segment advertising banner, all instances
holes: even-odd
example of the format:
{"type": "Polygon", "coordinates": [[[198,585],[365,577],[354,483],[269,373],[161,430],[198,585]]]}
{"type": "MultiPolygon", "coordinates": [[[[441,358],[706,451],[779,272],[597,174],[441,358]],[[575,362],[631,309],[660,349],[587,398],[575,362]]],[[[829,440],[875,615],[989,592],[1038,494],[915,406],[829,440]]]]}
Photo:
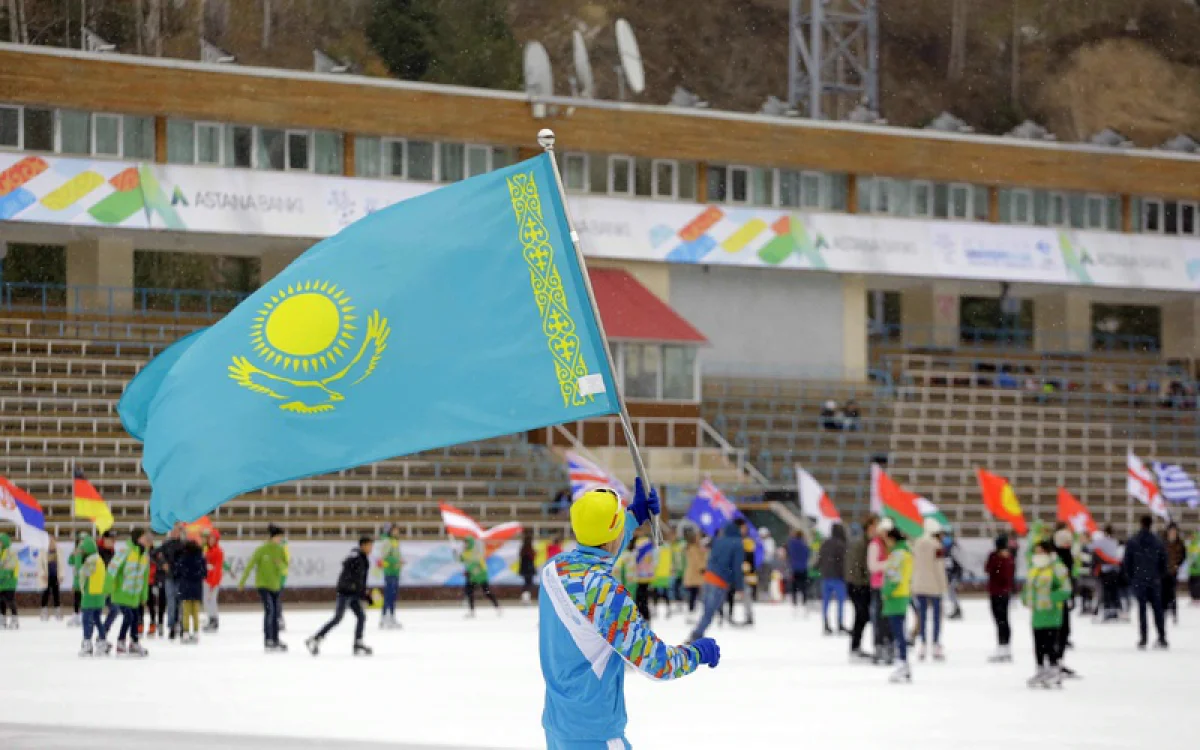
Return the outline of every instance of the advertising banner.
{"type": "MultiPolygon", "coordinates": [[[[596,257],[673,263],[815,270],[833,272],[1187,291],[1200,290],[1200,238],[887,217],[576,195],[569,200],[587,253],[596,257]]],[[[308,173],[147,164],[0,153],[0,220],[316,239],[327,237],[371,212],[438,188],[438,184],[325,176],[308,173]]]]}

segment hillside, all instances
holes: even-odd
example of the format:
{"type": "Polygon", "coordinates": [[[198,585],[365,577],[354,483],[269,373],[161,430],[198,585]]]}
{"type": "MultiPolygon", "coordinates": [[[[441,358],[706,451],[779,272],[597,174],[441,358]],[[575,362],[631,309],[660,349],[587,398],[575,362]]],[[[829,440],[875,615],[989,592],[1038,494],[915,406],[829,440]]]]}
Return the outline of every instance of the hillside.
{"type": "MultiPolygon", "coordinates": [[[[1200,9],[1190,0],[880,0],[882,114],[893,124],[921,126],[945,109],[957,114],[982,132],[1002,133],[1028,117],[1043,123],[1062,140],[1079,140],[1107,126],[1115,128],[1140,145],[1153,146],[1181,132],[1200,136],[1200,9]],[[949,80],[952,8],[957,1],[965,8],[965,66],[958,80],[949,80]],[[1013,100],[1012,59],[1014,7],[1020,62],[1017,99],[1013,100]]],[[[601,96],[615,98],[613,20],[625,16],[637,31],[647,71],[647,89],[640,101],[665,104],[676,86],[683,86],[718,108],[756,112],[768,95],[786,96],[788,0],[720,0],[660,3],[630,0],[508,0],[506,13],[517,42],[542,41],[555,65],[557,93],[569,94],[570,32],[579,27],[588,38],[601,96]]],[[[124,0],[90,0],[91,25],[123,51],[153,53],[157,47],[146,31],[139,41],[134,18],[138,8],[150,16],[160,2],[164,12],[162,54],[196,59],[201,15],[209,38],[245,63],[310,70],[314,45],[353,61],[368,75],[387,75],[387,68],[368,43],[365,31],[374,0],[124,0]],[[272,8],[269,33],[264,34],[264,4],[272,8]]],[[[62,43],[62,4],[25,0],[32,43],[62,43]]],[[[484,0],[412,0],[451,18],[467,18],[484,0]]],[[[0,31],[8,26],[0,5],[0,31]]],[[[80,22],[75,10],[73,38],[80,22]]]]}

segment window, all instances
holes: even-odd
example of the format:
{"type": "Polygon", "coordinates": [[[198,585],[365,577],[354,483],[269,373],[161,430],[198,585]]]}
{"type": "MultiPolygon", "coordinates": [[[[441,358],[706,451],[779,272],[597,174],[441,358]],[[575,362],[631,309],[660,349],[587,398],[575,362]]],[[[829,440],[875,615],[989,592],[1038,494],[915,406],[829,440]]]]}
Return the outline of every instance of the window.
{"type": "Polygon", "coordinates": [[[750,203],[759,206],[771,206],[775,205],[774,192],[774,170],[765,168],[754,168],[748,171],[750,182],[750,203]]]}
{"type": "Polygon", "coordinates": [[[640,197],[651,197],[653,194],[653,169],[651,160],[644,158],[637,158],[634,163],[634,194],[640,197]]]}
{"type": "Polygon", "coordinates": [[[249,126],[230,125],[226,127],[226,144],[224,150],[224,154],[226,166],[245,168],[253,167],[254,135],[254,129],[249,126]]]}
{"type": "Polygon", "coordinates": [[[918,217],[931,217],[933,213],[933,183],[926,181],[913,181],[911,184],[911,208],[910,215],[918,217]]]}
{"type": "Polygon", "coordinates": [[[1001,189],[999,193],[999,207],[1000,219],[1001,223],[1024,224],[1033,224],[1033,195],[1031,191],[1026,189],[1001,189]]]}
{"type": "Polygon", "coordinates": [[[1067,225],[1069,217],[1068,217],[1066,196],[1061,193],[1053,192],[1049,194],[1049,226],[1062,227],[1067,225]]]}
{"type": "Polygon", "coordinates": [[[660,346],[629,344],[623,347],[624,355],[624,396],[631,398],[644,398],[653,399],[658,398],[661,353],[660,346]]]}
{"type": "Polygon", "coordinates": [[[435,173],[435,162],[436,154],[434,144],[426,141],[406,141],[406,147],[407,151],[405,176],[409,179],[416,180],[433,181],[435,173]]]}
{"type": "Polygon", "coordinates": [[[492,149],[486,146],[472,145],[466,146],[466,176],[470,177],[484,174],[491,171],[491,165],[492,149]]]}
{"type": "Polygon", "coordinates": [[[604,156],[596,154],[591,154],[587,156],[588,174],[588,192],[599,194],[607,194],[609,189],[609,172],[608,159],[604,156]]]}
{"type": "Polygon", "coordinates": [[[1162,233],[1163,229],[1163,202],[1158,199],[1147,198],[1142,200],[1142,223],[1143,231],[1149,233],[1162,233]]]}
{"type": "Polygon", "coordinates": [[[784,207],[802,207],[802,173],[791,170],[781,168],[778,172],[779,194],[779,206],[784,207]]]}
{"type": "Polygon", "coordinates": [[[1071,193],[1067,195],[1068,224],[1074,228],[1083,228],[1086,223],[1086,196],[1078,193],[1071,193]]]}
{"type": "Polygon", "coordinates": [[[440,161],[439,178],[440,182],[455,182],[463,179],[465,171],[465,145],[458,143],[439,143],[440,161]]]}
{"type": "Polygon", "coordinates": [[[0,106],[0,147],[20,148],[20,120],[21,110],[15,107],[0,106]]]}
{"type": "Polygon", "coordinates": [[[286,135],[286,162],[288,170],[297,171],[307,171],[309,167],[309,134],[305,131],[288,131],[286,135]]]}
{"type": "Polygon", "coordinates": [[[1107,201],[1104,196],[1088,195],[1086,198],[1086,206],[1085,227],[1092,229],[1104,229],[1108,228],[1107,221],[1107,201]]]}
{"type": "Polygon", "coordinates": [[[314,168],[318,174],[344,175],[344,143],[342,134],[325,131],[315,131],[313,134],[314,168]]]}
{"type": "Polygon", "coordinates": [[[729,167],[729,193],[728,200],[732,203],[739,203],[744,204],[749,202],[749,169],[742,167],[729,167]]]}
{"type": "Polygon", "coordinates": [[[696,347],[680,346],[662,346],[663,386],[662,398],[666,399],[691,401],[696,399],[695,387],[696,379],[696,347]]]}
{"type": "Polygon", "coordinates": [[[95,155],[110,156],[121,156],[121,118],[115,115],[107,114],[97,114],[92,118],[94,151],[95,155]]]}
{"type": "Polygon", "coordinates": [[[516,149],[505,147],[494,147],[492,150],[492,161],[491,170],[497,170],[514,164],[518,161],[516,149]]]}
{"type": "Polygon", "coordinates": [[[150,117],[131,116],[127,115],[122,118],[123,137],[122,146],[123,157],[130,159],[140,159],[153,160],[155,155],[154,120],[150,117]]]}
{"type": "Polygon", "coordinates": [[[950,184],[950,214],[949,218],[960,219],[968,219],[972,217],[972,186],[963,184],[950,184]]]}
{"type": "Polygon", "coordinates": [[[588,192],[588,155],[580,153],[568,153],[564,155],[562,165],[563,175],[566,189],[570,191],[583,192],[588,192]]]}
{"type": "Polygon", "coordinates": [[[192,164],[196,162],[196,125],[190,121],[169,119],[167,123],[167,163],[172,164],[192,164]]]}
{"type": "MultiPolygon", "coordinates": [[[[215,123],[197,123],[195,127],[196,159],[197,164],[218,165],[222,163],[223,140],[222,135],[223,126],[215,123]]],[[[249,154],[249,150],[247,145],[247,159],[249,154]]]]}
{"type": "Polygon", "coordinates": [[[256,168],[262,169],[277,170],[281,171],[285,169],[287,152],[287,134],[281,129],[258,128],[256,168]]]}
{"type": "Polygon", "coordinates": [[[950,191],[949,186],[943,183],[936,183],[934,186],[934,216],[937,218],[948,218],[950,215],[950,191]]]}
{"type": "Polygon", "coordinates": [[[609,178],[608,193],[616,195],[633,195],[633,160],[627,156],[609,156],[609,178]]]}
{"type": "Polygon", "coordinates": [[[405,141],[394,139],[384,139],[383,144],[383,174],[390,177],[403,178],[406,174],[406,166],[407,160],[406,153],[407,149],[405,141]]]}
{"type": "Polygon", "coordinates": [[[977,185],[973,187],[973,215],[975,220],[980,221],[989,221],[990,202],[989,191],[986,186],[977,185]]]}
{"type": "Polygon", "coordinates": [[[669,160],[654,160],[653,165],[653,196],[660,198],[673,198],[677,195],[676,183],[677,163],[669,160]]]}
{"type": "Polygon", "coordinates": [[[371,178],[379,177],[384,173],[383,164],[383,158],[384,148],[382,139],[371,136],[356,135],[354,139],[354,173],[356,177],[371,178]]]}
{"type": "Polygon", "coordinates": [[[59,110],[59,146],[58,151],[65,154],[82,155],[91,155],[91,118],[89,113],[70,110],[59,110]]]}
{"type": "Polygon", "coordinates": [[[878,214],[886,214],[891,213],[892,207],[892,180],[885,178],[875,178],[872,183],[872,193],[871,200],[872,212],[878,214]]]}
{"type": "Polygon", "coordinates": [[[49,109],[37,109],[26,107],[22,109],[23,121],[22,135],[23,139],[21,147],[27,151],[54,151],[54,111],[49,109]]]}
{"type": "Polygon", "coordinates": [[[1179,202],[1179,233],[1185,235],[1195,235],[1197,232],[1197,223],[1196,219],[1197,209],[1197,204],[1193,202],[1179,202]]]}
{"type": "Polygon", "coordinates": [[[707,171],[707,197],[710,202],[726,202],[728,195],[728,190],[727,173],[726,168],[722,166],[710,165],[707,171]]]}
{"type": "Polygon", "coordinates": [[[681,200],[695,200],[697,195],[696,191],[697,181],[697,167],[695,163],[689,162],[678,162],[677,167],[678,178],[676,195],[681,200]]]}
{"type": "Polygon", "coordinates": [[[1167,234],[1178,234],[1178,204],[1174,201],[1163,201],[1163,220],[1162,224],[1163,232],[1167,234]]]}

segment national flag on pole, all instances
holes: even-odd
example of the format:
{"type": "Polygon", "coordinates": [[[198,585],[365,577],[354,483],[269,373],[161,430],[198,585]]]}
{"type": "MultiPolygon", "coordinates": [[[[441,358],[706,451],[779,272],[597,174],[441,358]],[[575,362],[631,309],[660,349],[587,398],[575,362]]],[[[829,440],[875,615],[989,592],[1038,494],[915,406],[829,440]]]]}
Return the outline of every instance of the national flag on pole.
{"type": "Polygon", "coordinates": [[[796,464],[795,471],[802,511],[808,517],[815,520],[819,532],[823,538],[829,538],[833,525],[842,521],[839,513],[821,484],[807,471],[796,464]]]}
{"type": "Polygon", "coordinates": [[[73,515],[78,518],[85,518],[91,520],[99,533],[103,534],[113,526],[114,520],[111,511],[96,489],[88,482],[80,470],[76,470],[74,477],[74,500],[73,515]]]}
{"type": "Polygon", "coordinates": [[[977,476],[984,504],[987,509],[997,520],[1010,524],[1017,534],[1023,536],[1027,533],[1028,529],[1021,506],[1016,497],[1010,482],[1006,479],[978,467],[977,476]]]}
{"type": "Polygon", "coordinates": [[[473,538],[482,540],[490,544],[499,545],[514,538],[524,530],[519,522],[505,522],[485,530],[473,519],[469,515],[448,503],[440,502],[439,507],[447,532],[451,536],[457,538],[473,538]]]}
{"type": "Polygon", "coordinates": [[[873,512],[891,519],[897,528],[908,538],[920,537],[924,532],[924,523],[927,518],[935,519],[944,528],[950,528],[950,522],[940,511],[936,505],[924,497],[903,489],[888,476],[878,464],[872,464],[872,480],[871,499],[873,512]]]}
{"type": "Polygon", "coordinates": [[[153,365],[131,383],[117,408],[125,426],[145,443],[143,465],[152,485],[150,515],[156,531],[205,515],[231,498],[269,485],[447,446],[620,412],[618,394],[549,154],[458,182],[372,213],[312,247],[213,326],[168,348],[166,367],[153,365]]]}
{"type": "Polygon", "coordinates": [[[1193,508],[1200,506],[1200,489],[1179,464],[1158,462],[1152,464],[1158,479],[1158,484],[1163,498],[1167,503],[1185,504],[1193,508]]]}
{"type": "Polygon", "coordinates": [[[617,492],[627,506],[632,496],[628,489],[616,476],[597,464],[572,451],[567,451],[566,454],[571,491],[572,502],[590,490],[600,488],[608,488],[617,492]]]}
{"type": "Polygon", "coordinates": [[[0,520],[6,520],[17,526],[21,533],[21,539],[25,544],[43,548],[48,546],[48,536],[45,530],[45,518],[44,511],[38,502],[29,494],[12,483],[4,477],[0,475],[0,520]]]}
{"type": "Polygon", "coordinates": [[[1152,474],[1130,448],[1127,453],[1127,491],[1130,496],[1144,504],[1156,515],[1166,520],[1171,519],[1162,495],[1152,474]]]}
{"type": "Polygon", "coordinates": [[[1057,502],[1057,520],[1068,524],[1075,533],[1086,533],[1089,537],[1098,531],[1098,527],[1087,507],[1064,487],[1059,487],[1057,502]]]}
{"type": "MultiPolygon", "coordinates": [[[[719,488],[710,480],[706,479],[700,486],[685,518],[698,526],[705,535],[714,536],[728,523],[736,519],[745,517],[741,510],[721,492],[719,488]]],[[[748,536],[754,540],[756,546],[755,553],[756,565],[761,565],[764,553],[763,546],[757,530],[747,519],[748,536]]]]}

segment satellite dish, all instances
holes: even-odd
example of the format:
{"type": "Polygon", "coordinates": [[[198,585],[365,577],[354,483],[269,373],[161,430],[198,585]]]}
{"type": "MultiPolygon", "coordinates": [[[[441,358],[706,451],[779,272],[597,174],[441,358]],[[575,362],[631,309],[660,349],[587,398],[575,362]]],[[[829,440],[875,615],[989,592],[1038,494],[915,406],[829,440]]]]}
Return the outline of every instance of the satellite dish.
{"type": "Polygon", "coordinates": [[[548,97],[553,96],[553,78],[549,56],[544,46],[540,42],[534,41],[526,45],[524,53],[524,72],[525,90],[532,97],[548,97]]]}
{"type": "Polygon", "coordinates": [[[573,34],[573,63],[575,74],[579,87],[578,96],[590,99],[595,97],[595,83],[585,40],[582,33],[576,29],[573,34]]]}
{"type": "Polygon", "coordinates": [[[645,88],[645,73],[639,48],[632,28],[626,19],[617,19],[615,26],[617,49],[620,62],[620,71],[631,90],[636,94],[642,93],[645,88]]]}

